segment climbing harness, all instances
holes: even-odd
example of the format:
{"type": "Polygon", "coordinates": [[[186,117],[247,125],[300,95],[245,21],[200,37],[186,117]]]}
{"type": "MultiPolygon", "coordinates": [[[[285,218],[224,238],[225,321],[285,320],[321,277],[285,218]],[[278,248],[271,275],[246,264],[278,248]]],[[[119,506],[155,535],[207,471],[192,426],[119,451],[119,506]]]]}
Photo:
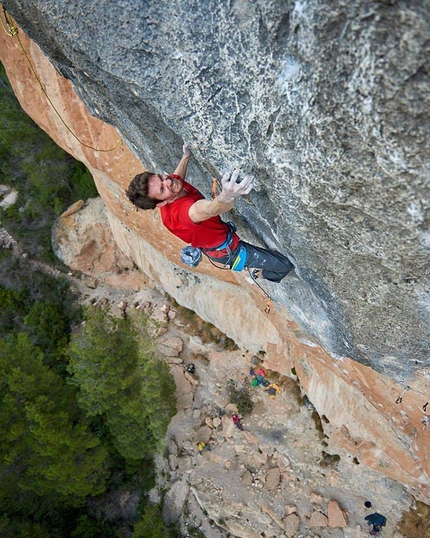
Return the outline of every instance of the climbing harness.
{"type": "Polygon", "coordinates": [[[180,252],[180,257],[182,262],[186,265],[190,267],[194,268],[198,266],[202,259],[202,253],[204,253],[212,264],[217,267],[219,267],[212,260],[208,252],[218,251],[226,249],[228,253],[229,259],[222,268],[225,269],[230,269],[226,265],[228,264],[231,256],[231,251],[229,247],[232,241],[232,236],[230,228],[228,232],[227,238],[222,244],[215,248],[205,249],[199,247],[195,247],[188,245],[182,248],[180,252]]]}
{"type": "Polygon", "coordinates": [[[186,264],[192,267],[196,267],[201,260],[197,251],[204,253],[210,262],[217,268],[236,271],[241,271],[244,269],[246,262],[246,249],[242,244],[236,251],[232,252],[230,248],[234,238],[233,234],[236,230],[236,226],[231,222],[226,222],[228,228],[226,240],[216,247],[207,248],[193,247],[184,247],[181,251],[181,260],[186,264]],[[218,258],[214,257],[209,254],[212,252],[218,252],[224,250],[227,252],[228,259],[222,266],[217,264],[218,258]]]}
{"type": "Polygon", "coordinates": [[[404,390],[401,393],[396,400],[395,404],[400,404],[402,402],[403,396],[410,388],[409,386],[405,386],[404,390]]]}
{"type": "MultiPolygon", "coordinates": [[[[210,259],[210,255],[207,253],[214,252],[218,252],[226,249],[229,259],[225,265],[229,264],[232,253],[230,247],[233,241],[233,235],[236,230],[236,226],[231,222],[226,222],[227,227],[228,227],[226,239],[222,243],[216,247],[206,248],[202,248],[202,252],[206,254],[210,259]]],[[[213,259],[216,261],[216,258],[213,259]]]]}
{"type": "Polygon", "coordinates": [[[106,149],[100,149],[85,143],[76,135],[68,125],[60,113],[47,93],[45,88],[30,58],[21,41],[17,27],[13,22],[11,17],[3,5],[4,18],[6,22],[7,28],[5,26],[2,19],[0,17],[2,28],[9,37],[16,37],[20,48],[30,67],[31,71],[35,77],[39,85],[42,92],[60,120],[69,133],[84,147],[100,152],[110,152],[116,149],[121,141],[121,137],[112,148],[106,149]]]}

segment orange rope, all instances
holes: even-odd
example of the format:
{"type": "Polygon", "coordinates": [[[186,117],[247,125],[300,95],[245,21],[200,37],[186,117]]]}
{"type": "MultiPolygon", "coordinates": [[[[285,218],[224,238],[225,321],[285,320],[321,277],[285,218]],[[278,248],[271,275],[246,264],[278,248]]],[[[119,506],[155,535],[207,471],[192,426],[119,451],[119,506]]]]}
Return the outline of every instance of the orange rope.
{"type": "Polygon", "coordinates": [[[110,152],[116,149],[121,141],[121,137],[112,148],[106,149],[100,149],[95,147],[80,140],[67,124],[48,95],[42,82],[36,71],[36,70],[31,60],[20,39],[17,26],[13,22],[9,13],[3,8],[5,20],[9,30],[8,32],[5,26],[2,19],[0,19],[3,29],[8,36],[17,38],[19,45],[43,93],[64,126],[71,135],[84,147],[100,152],[110,152]]]}

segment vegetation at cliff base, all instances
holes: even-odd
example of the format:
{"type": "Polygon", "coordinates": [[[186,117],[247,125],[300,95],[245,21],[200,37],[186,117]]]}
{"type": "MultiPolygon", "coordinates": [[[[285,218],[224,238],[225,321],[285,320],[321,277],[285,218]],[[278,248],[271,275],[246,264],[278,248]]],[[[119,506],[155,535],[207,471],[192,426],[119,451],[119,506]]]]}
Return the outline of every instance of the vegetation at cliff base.
{"type": "Polygon", "coordinates": [[[55,262],[50,245],[51,228],[56,217],[73,202],[97,195],[93,182],[87,170],[54,144],[19,107],[1,67],[0,72],[0,183],[19,192],[17,204],[0,210],[0,222],[19,243],[21,251],[0,247],[0,478],[0,537],[5,538],[110,538],[132,536],[136,524],[136,537],[161,538],[174,535],[162,522],[160,507],[147,505],[147,493],[154,485],[153,456],[162,448],[167,426],[175,411],[174,383],[166,365],[156,359],[148,331],[149,321],[142,312],[126,319],[115,318],[107,308],[82,308],[64,276],[56,276],[49,264],[55,262]]]}
{"type": "MultiPolygon", "coordinates": [[[[165,364],[158,361],[153,352],[151,341],[145,329],[149,321],[141,313],[134,319],[117,319],[106,309],[93,307],[81,313],[71,309],[66,300],[67,293],[55,303],[49,293],[44,301],[32,300],[30,290],[25,286],[17,292],[0,287],[0,295],[7,306],[8,315],[0,335],[0,429],[2,440],[0,447],[0,474],[8,479],[0,481],[0,536],[100,537],[120,536],[119,527],[127,526],[130,530],[145,510],[145,492],[153,486],[152,456],[162,448],[167,425],[175,412],[173,380],[165,364]],[[120,512],[120,498],[126,491],[135,497],[135,508],[125,516],[120,512]],[[46,324],[48,315],[52,325],[46,324]]],[[[158,524],[164,529],[160,514],[158,524]]]]}
{"type": "Polygon", "coordinates": [[[22,248],[32,256],[51,262],[55,261],[50,244],[52,222],[70,205],[80,199],[87,199],[98,195],[91,175],[84,165],[69,155],[52,141],[32,120],[21,108],[6,77],[4,67],[0,65],[0,184],[18,191],[18,201],[0,213],[0,220],[6,228],[13,229],[15,238],[19,239],[22,248]]]}

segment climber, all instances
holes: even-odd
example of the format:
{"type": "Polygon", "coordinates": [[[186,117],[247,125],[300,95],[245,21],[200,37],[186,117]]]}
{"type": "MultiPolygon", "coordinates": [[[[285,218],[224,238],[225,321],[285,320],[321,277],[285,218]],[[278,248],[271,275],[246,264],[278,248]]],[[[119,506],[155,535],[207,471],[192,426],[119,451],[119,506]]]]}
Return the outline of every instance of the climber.
{"type": "Polygon", "coordinates": [[[222,192],[212,200],[208,200],[194,187],[185,181],[186,172],[191,153],[188,146],[184,144],[182,157],[173,174],[166,175],[149,172],[140,173],[133,178],[126,192],[129,199],[138,209],[160,209],[162,221],[168,230],[191,246],[184,247],[181,252],[182,261],[192,267],[196,267],[200,261],[203,253],[212,261],[236,271],[240,271],[246,268],[261,270],[262,277],[273,282],[280,282],[294,267],[288,258],[277,252],[252,245],[241,240],[235,231],[234,225],[223,222],[218,216],[233,209],[236,198],[249,193],[253,187],[253,177],[247,174],[239,181],[239,169],[222,177],[222,192]]]}
{"type": "Polygon", "coordinates": [[[243,431],[243,426],[241,423],[241,419],[237,414],[233,414],[235,415],[232,415],[232,419],[234,423],[239,430],[243,431]]]}

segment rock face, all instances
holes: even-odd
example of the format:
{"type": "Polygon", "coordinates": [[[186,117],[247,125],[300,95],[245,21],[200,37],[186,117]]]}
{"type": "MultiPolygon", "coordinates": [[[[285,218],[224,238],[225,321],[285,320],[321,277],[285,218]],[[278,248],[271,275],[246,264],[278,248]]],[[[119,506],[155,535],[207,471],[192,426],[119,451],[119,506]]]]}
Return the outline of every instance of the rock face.
{"type": "Polygon", "coordinates": [[[398,3],[389,1],[367,2],[294,1],[280,2],[205,0],[146,2],[86,2],[82,0],[61,4],[53,0],[34,3],[10,0],[5,5],[63,75],[70,79],[79,95],[94,114],[117,127],[147,168],[171,170],[180,156],[182,139],[189,143],[196,158],[189,172],[195,183],[207,194],[211,176],[238,165],[257,175],[257,191],[238,204],[237,219],[244,237],[257,239],[290,255],[297,266],[297,273],[306,286],[279,287],[276,300],[288,306],[299,320],[332,353],[348,355],[398,379],[407,378],[428,359],[428,201],[429,75],[425,67],[429,57],[429,0],[398,3]],[[315,303],[325,315],[323,322],[310,319],[315,303]]]}
{"type": "Polygon", "coordinates": [[[118,248],[114,241],[109,223],[106,207],[102,198],[88,200],[85,204],[81,199],[60,216],[53,228],[52,237],[52,245],[55,255],[66,265],[72,269],[81,271],[109,284],[121,287],[133,287],[138,289],[142,282],[140,273],[129,258],[125,257],[118,248]]]}
{"type": "Polygon", "coordinates": [[[416,497],[430,503],[428,441],[422,408],[429,394],[428,335],[428,153],[428,73],[423,65],[428,57],[428,0],[405,4],[390,2],[309,2],[153,2],[136,9],[136,2],[76,2],[63,4],[46,0],[28,5],[12,0],[5,5],[68,81],[58,75],[37,46],[20,31],[19,38],[46,90],[65,121],[86,145],[80,144],[50,108],[16,38],[1,33],[0,54],[18,98],[33,118],[63,147],[90,168],[106,207],[109,225],[120,251],[173,297],[252,352],[265,351],[265,367],[296,379],[316,410],[333,453],[348,452],[360,463],[408,486],[416,497]],[[205,262],[194,273],[179,265],[181,243],[164,230],[156,213],[135,212],[123,193],[133,175],[144,167],[171,171],[180,157],[182,139],[189,143],[195,155],[188,176],[208,195],[212,176],[239,164],[258,177],[257,191],[239,203],[231,216],[243,237],[289,253],[298,269],[280,285],[266,286],[276,301],[275,315],[264,315],[264,297],[243,275],[218,271],[205,262]],[[76,92],[95,115],[117,127],[140,160],[119,140],[115,128],[89,115],[76,92]],[[412,388],[396,403],[405,383],[412,388]]]}

